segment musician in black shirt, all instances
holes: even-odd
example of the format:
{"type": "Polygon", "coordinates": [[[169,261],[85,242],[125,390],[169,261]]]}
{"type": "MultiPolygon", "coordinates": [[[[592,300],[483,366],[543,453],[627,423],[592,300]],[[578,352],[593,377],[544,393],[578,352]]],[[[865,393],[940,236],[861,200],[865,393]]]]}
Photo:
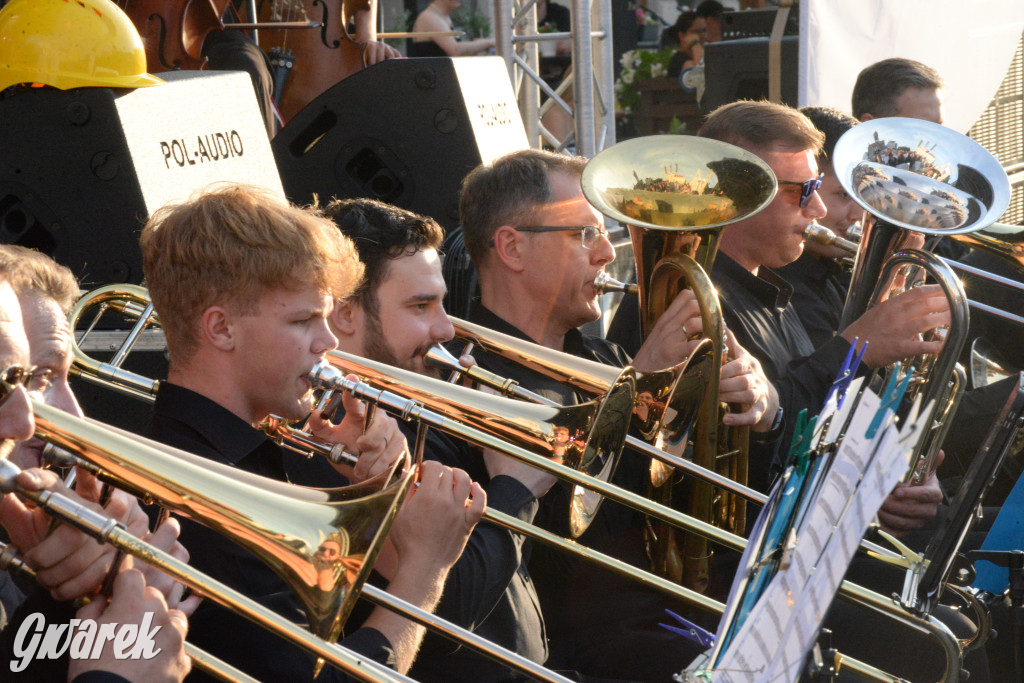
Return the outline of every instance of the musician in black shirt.
{"type": "MultiPolygon", "coordinates": [[[[614,251],[604,232],[602,216],[584,199],[579,181],[585,159],[525,149],[475,169],[465,180],[460,207],[466,246],[480,274],[481,297],[470,314],[473,321],[503,332],[560,351],[620,367],[631,360],[616,344],[581,332],[579,326],[598,319],[601,311],[592,281],[614,257],[614,251]]],[[[695,652],[686,642],[656,626],[666,607],[687,610],[658,592],[589,565],[585,560],[535,545],[530,566],[543,607],[551,645],[551,666],[590,674],[640,680],[664,680],[690,662],[695,652]]],[[[699,311],[691,293],[677,298],[662,316],[648,341],[632,361],[641,370],[661,369],[682,362],[693,348],[689,332],[699,330],[699,311]]],[[[606,501],[579,542],[639,567],[646,567],[643,515],[606,501]]],[[[722,399],[753,405],[750,412],[733,417],[766,431],[772,427],[777,411],[760,367],[745,354],[722,369],[722,399]]],[[[492,355],[473,352],[480,364],[556,401],[572,404],[585,399],[564,385],[492,355]]],[[[569,484],[560,481],[542,500],[536,523],[552,532],[568,536],[569,484]]],[[[614,474],[613,483],[635,492],[645,492],[649,459],[627,451],[614,474]]]]}
{"type": "MultiPolygon", "coordinates": [[[[442,305],[445,289],[438,250],[444,233],[434,220],[371,199],[337,201],[326,209],[347,237],[353,241],[366,268],[366,278],[352,296],[338,303],[330,320],[341,350],[422,374],[436,375],[423,358],[432,345],[451,341],[454,331],[442,305]]],[[[437,611],[441,617],[541,664],[547,660],[547,643],[539,601],[526,566],[531,544],[519,534],[485,522],[475,528],[463,553],[450,572],[437,611]]],[[[555,477],[496,453],[482,452],[446,435],[431,430],[423,457],[465,470],[486,489],[488,506],[531,524],[538,509],[538,499],[553,485],[555,477]]],[[[410,675],[421,681],[471,681],[483,683],[519,680],[521,675],[496,662],[436,634],[428,633],[410,675]]]]}
{"type": "MultiPolygon", "coordinates": [[[[251,188],[225,187],[156,213],[144,229],[141,241],[147,282],[171,352],[169,379],[159,389],[150,435],[172,445],[277,481],[288,481],[288,462],[279,447],[253,426],[272,413],[287,419],[302,419],[312,407],[308,370],[337,344],[326,323],[335,298],[346,296],[362,273],[352,246],[327,219],[251,188]]],[[[430,610],[436,604],[446,574],[484,508],[483,493],[467,504],[471,484],[465,474],[430,462],[422,471],[422,483],[403,504],[381,558],[397,553],[397,564],[381,569],[391,593],[430,610]]],[[[289,680],[312,674],[315,657],[215,605],[204,604],[195,612],[190,638],[207,650],[263,680],[289,680]]],[[[199,525],[183,520],[182,537],[196,568],[238,589],[295,622],[305,622],[303,611],[284,581],[252,555],[199,525]]],[[[362,655],[407,671],[419,645],[423,628],[378,607],[358,630],[349,633],[342,643],[362,655]]],[[[375,470],[377,461],[393,462],[405,452],[405,442],[394,420],[379,412],[361,436],[360,401],[344,396],[350,417],[330,433],[360,456],[359,474],[375,470]]],[[[328,666],[316,680],[349,680],[340,672],[328,666]]]]}

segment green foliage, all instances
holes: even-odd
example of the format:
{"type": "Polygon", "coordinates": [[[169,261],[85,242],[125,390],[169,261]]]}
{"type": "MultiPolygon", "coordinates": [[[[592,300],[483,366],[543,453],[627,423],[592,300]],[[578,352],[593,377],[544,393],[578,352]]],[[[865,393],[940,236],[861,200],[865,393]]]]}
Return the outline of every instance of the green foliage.
{"type": "Polygon", "coordinates": [[[619,78],[615,84],[616,101],[617,109],[620,113],[627,116],[635,112],[640,102],[639,92],[635,89],[636,83],[654,78],[667,76],[667,66],[676,50],[671,47],[656,51],[637,49],[624,53],[621,58],[622,70],[619,78]]]}
{"type": "Polygon", "coordinates": [[[451,18],[454,29],[465,32],[464,40],[471,40],[483,37],[489,37],[491,34],[491,28],[490,21],[487,15],[472,8],[461,8],[450,13],[451,18]]]}

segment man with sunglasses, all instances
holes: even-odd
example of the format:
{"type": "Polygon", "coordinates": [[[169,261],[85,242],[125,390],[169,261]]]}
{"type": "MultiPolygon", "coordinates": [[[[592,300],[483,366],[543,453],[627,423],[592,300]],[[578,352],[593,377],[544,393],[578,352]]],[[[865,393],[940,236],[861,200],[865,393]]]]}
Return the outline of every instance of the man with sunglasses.
{"type": "MultiPolygon", "coordinates": [[[[795,416],[803,409],[818,412],[854,338],[869,343],[863,362],[869,367],[878,367],[922,353],[936,353],[942,342],[925,342],[920,334],[950,321],[948,305],[938,286],[922,286],[877,305],[836,336],[815,348],[790,300],[792,287],[773,270],[796,261],[803,252],[803,231],[810,222],[826,217],[826,207],[817,193],[822,179],[816,160],[824,137],[804,114],[786,105],[745,101],[724,105],[710,114],[698,135],[737,145],[763,158],[779,180],[779,192],[765,210],[725,228],[711,276],[719,290],[727,325],[762,363],[766,373],[778,390],[785,415],[795,416]]],[[[916,487],[907,516],[895,522],[900,532],[933,517],[940,498],[937,486],[916,487]]],[[[789,420],[782,443],[789,444],[794,420],[789,420]]],[[[910,495],[900,490],[898,498],[910,495]]]]}
{"type": "MultiPolygon", "coordinates": [[[[579,182],[586,159],[525,149],[476,168],[464,181],[460,209],[466,249],[478,270],[481,296],[469,314],[472,321],[500,332],[562,352],[619,367],[632,363],[638,370],[658,370],[678,364],[693,350],[690,334],[699,329],[699,310],[691,292],[682,293],[667,309],[633,360],[620,346],[578,329],[599,319],[602,312],[593,280],[616,257],[601,216],[585,199],[579,182]]],[[[667,680],[695,655],[685,642],[658,626],[666,607],[687,612],[690,607],[667,600],[663,594],[590,565],[584,560],[534,544],[529,567],[540,597],[550,644],[549,666],[585,674],[634,680],[667,680]]],[[[626,507],[605,500],[589,529],[579,539],[582,544],[640,567],[647,567],[644,517],[626,507]]],[[[756,361],[737,346],[738,358],[722,368],[722,400],[752,405],[751,411],[732,417],[769,432],[778,413],[770,389],[756,361]]],[[[564,384],[532,372],[515,363],[474,350],[479,364],[559,403],[572,404],[592,397],[578,395],[564,384]]],[[[561,536],[569,536],[568,513],[571,487],[560,481],[544,496],[535,523],[561,536]]],[[[614,485],[643,494],[649,480],[649,459],[627,451],[613,476],[614,485]]]]}

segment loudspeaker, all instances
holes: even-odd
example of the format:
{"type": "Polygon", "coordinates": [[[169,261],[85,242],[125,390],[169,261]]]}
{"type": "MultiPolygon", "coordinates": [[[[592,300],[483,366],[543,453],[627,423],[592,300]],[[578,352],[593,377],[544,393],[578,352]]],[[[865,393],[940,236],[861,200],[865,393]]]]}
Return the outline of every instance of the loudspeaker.
{"type": "Polygon", "coordinates": [[[308,203],[316,196],[322,204],[333,198],[368,197],[435,218],[446,229],[458,224],[458,197],[462,179],[473,167],[510,152],[529,147],[504,60],[493,56],[470,59],[430,58],[388,60],[356,73],[339,82],[307,105],[273,138],[272,147],[286,195],[295,203],[308,203]]]}
{"type": "Polygon", "coordinates": [[[141,261],[137,246],[137,233],[148,214],[131,161],[131,153],[119,127],[111,124],[115,92],[101,87],[71,91],[44,90],[22,94],[2,103],[0,117],[5,121],[0,147],[0,242],[35,248],[70,268],[85,287],[114,282],[139,282],[142,276],[141,261]]]}
{"type": "MultiPolygon", "coordinates": [[[[705,91],[700,105],[704,111],[711,112],[719,106],[739,100],[758,100],[768,98],[768,86],[769,37],[751,37],[706,44],[705,49],[705,91]]],[[[784,35],[781,41],[781,94],[782,102],[794,107],[798,106],[798,59],[799,37],[795,35],[784,35]]]]}
{"type": "Polygon", "coordinates": [[[234,181],[260,186],[279,196],[283,194],[249,76],[239,73],[169,72],[163,85],[127,91],[84,87],[71,90],[33,89],[0,101],[0,218],[0,242],[38,249],[71,269],[84,289],[105,284],[142,281],[138,235],[149,214],[169,201],[182,200],[214,181],[234,181]]]}

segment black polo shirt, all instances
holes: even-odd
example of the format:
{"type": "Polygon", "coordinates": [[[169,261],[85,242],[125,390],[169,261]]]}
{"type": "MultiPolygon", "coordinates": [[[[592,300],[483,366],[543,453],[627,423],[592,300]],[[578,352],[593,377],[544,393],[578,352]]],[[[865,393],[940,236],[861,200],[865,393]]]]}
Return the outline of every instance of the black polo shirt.
{"type": "MultiPolygon", "coordinates": [[[[787,418],[781,441],[783,457],[791,441],[795,418],[802,409],[815,416],[822,408],[829,389],[840,369],[850,346],[842,337],[836,336],[817,347],[812,342],[790,300],[793,288],[772,269],[761,266],[756,277],[722,252],[718,253],[711,275],[719,293],[726,325],[734,333],[738,342],[760,361],[765,374],[778,391],[780,403],[787,418]]],[[[777,457],[774,468],[767,462],[751,462],[749,482],[752,487],[765,492],[780,465],[777,457]]]]}
{"type": "Polygon", "coordinates": [[[817,347],[822,346],[838,333],[850,277],[848,272],[833,259],[820,258],[806,250],[798,260],[777,270],[776,273],[792,286],[791,304],[796,311],[812,343],[817,347]]]}
{"type": "MultiPolygon", "coordinates": [[[[550,668],[571,669],[587,675],[636,680],[668,680],[698,653],[689,642],[659,627],[666,607],[682,613],[690,608],[631,579],[621,577],[578,557],[536,542],[529,565],[540,598],[550,640],[550,668]]],[[[632,509],[606,500],[587,531],[577,540],[584,545],[641,568],[648,566],[644,546],[644,517],[632,509]]],[[[574,404],[594,397],[581,395],[560,382],[478,349],[472,353],[482,367],[518,381],[523,387],[564,404],[574,404]]],[[[618,344],[573,330],[566,333],[563,350],[568,354],[618,367],[628,365],[631,360],[618,344]]],[[[568,514],[572,485],[561,480],[542,498],[536,524],[563,537],[569,537],[568,514]]],[[[649,459],[626,448],[612,480],[617,485],[634,492],[644,492],[649,478],[649,459]]],[[[526,341],[534,341],[476,301],[470,310],[471,321],[526,341]]]]}
{"type": "MultiPolygon", "coordinates": [[[[160,386],[147,436],[168,445],[278,481],[289,481],[285,463],[291,461],[271,439],[220,405],[190,390],[165,382],[160,386]]],[[[315,656],[209,600],[205,600],[190,619],[189,641],[260,680],[277,681],[310,679],[314,666],[315,656]]],[[[254,555],[200,524],[181,518],[181,542],[190,554],[190,565],[241,592],[293,622],[305,626],[307,622],[302,606],[287,584],[254,555]]],[[[340,643],[362,656],[395,667],[394,651],[383,634],[372,628],[359,628],[348,634],[340,643]]],[[[317,682],[354,680],[330,666],[325,666],[317,682]]],[[[193,672],[189,680],[207,680],[201,672],[193,672]]]]}

